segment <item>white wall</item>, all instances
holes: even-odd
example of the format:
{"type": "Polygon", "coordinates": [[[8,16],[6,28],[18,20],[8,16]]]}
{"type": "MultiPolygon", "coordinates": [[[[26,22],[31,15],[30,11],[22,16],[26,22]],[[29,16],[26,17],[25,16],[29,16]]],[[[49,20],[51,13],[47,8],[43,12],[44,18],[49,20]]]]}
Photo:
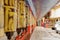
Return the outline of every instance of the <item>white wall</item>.
{"type": "Polygon", "coordinates": [[[55,18],[60,17],[60,8],[59,8],[55,10],[51,10],[51,14],[50,18],[55,18]]]}

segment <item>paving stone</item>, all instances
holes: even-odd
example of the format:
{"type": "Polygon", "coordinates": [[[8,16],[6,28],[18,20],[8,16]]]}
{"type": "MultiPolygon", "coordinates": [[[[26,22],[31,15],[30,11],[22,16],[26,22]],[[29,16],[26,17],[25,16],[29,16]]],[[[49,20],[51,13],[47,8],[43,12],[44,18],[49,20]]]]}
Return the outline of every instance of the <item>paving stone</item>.
{"type": "Polygon", "coordinates": [[[60,40],[60,35],[56,33],[56,31],[49,28],[38,27],[37,26],[34,30],[32,35],[31,36],[30,40],[60,40]]]}

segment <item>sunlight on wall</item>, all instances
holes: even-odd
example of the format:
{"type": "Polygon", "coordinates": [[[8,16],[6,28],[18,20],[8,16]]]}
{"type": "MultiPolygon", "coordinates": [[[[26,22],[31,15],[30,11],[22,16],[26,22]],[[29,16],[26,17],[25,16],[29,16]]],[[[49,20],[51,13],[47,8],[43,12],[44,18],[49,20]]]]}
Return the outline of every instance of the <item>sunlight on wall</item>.
{"type": "Polygon", "coordinates": [[[60,17],[60,8],[59,8],[55,10],[51,10],[51,14],[50,18],[55,18],[60,17]]]}

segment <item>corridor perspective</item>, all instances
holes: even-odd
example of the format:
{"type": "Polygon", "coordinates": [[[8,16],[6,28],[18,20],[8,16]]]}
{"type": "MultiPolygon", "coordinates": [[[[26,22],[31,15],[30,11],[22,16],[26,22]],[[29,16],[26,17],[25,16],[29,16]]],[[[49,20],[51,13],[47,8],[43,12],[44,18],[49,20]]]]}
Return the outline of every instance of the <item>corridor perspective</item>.
{"type": "Polygon", "coordinates": [[[60,40],[60,0],[0,0],[0,40],[60,40]]]}

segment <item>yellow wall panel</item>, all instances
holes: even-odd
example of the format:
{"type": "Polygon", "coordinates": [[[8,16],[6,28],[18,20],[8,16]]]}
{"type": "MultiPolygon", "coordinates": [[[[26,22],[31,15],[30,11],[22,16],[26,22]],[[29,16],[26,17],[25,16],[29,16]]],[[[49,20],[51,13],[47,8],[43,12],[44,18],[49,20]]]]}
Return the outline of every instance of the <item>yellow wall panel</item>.
{"type": "Polygon", "coordinates": [[[26,26],[26,20],[25,15],[26,17],[25,6],[25,1],[21,0],[20,0],[18,4],[19,9],[17,10],[19,10],[18,13],[18,28],[25,28],[26,26]]]}
{"type": "Polygon", "coordinates": [[[12,12],[10,8],[6,8],[5,13],[5,31],[14,31],[14,25],[13,27],[14,23],[14,13],[16,12],[12,12]]]}
{"type": "Polygon", "coordinates": [[[4,0],[4,3],[5,5],[14,6],[15,2],[15,0],[4,0]]]}
{"type": "Polygon", "coordinates": [[[17,10],[16,12],[17,8],[17,0],[5,0],[4,3],[5,4],[4,7],[4,15],[5,13],[4,18],[4,24],[5,22],[4,26],[5,32],[11,32],[16,31],[17,25],[17,10]]]}

